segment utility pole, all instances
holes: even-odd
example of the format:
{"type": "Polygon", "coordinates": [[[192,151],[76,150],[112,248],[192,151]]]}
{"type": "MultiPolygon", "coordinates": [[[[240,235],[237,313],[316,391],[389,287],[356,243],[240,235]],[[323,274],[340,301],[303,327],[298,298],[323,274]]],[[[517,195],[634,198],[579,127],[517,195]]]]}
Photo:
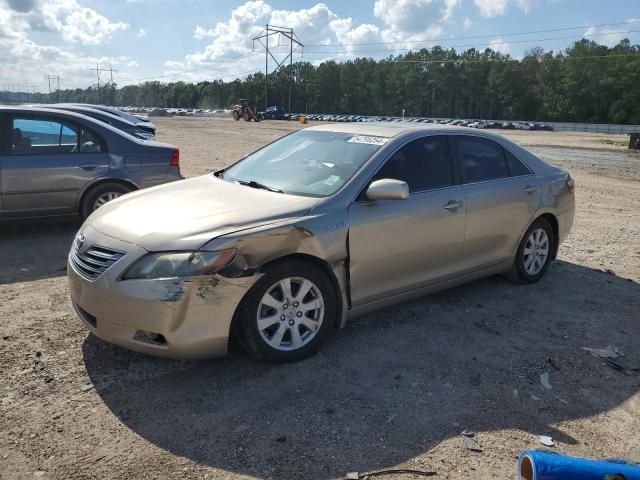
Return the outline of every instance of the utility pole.
{"type": "Polygon", "coordinates": [[[304,46],[295,34],[292,28],[274,26],[267,24],[263,30],[257,36],[253,38],[253,48],[257,40],[265,49],[265,110],[268,106],[268,73],[269,75],[268,61],[270,56],[275,61],[276,65],[274,71],[281,67],[289,59],[289,67],[288,78],[289,82],[288,111],[291,115],[292,83],[293,74],[292,67],[292,63],[293,53],[304,46]],[[282,36],[288,39],[290,44],[289,52],[282,60],[278,60],[272,53],[273,49],[269,47],[269,37],[273,35],[282,36]]]}
{"type": "Polygon", "coordinates": [[[108,68],[102,68],[97,63],[95,68],[90,68],[90,70],[96,72],[97,82],[96,97],[97,103],[100,103],[100,84],[101,80],[100,76],[100,72],[109,72],[110,76],[110,80],[103,85],[106,86],[113,84],[113,72],[118,72],[118,70],[114,70],[111,66],[107,69],[108,68]]]}
{"type": "MultiPolygon", "coordinates": [[[[49,101],[51,101],[52,94],[51,87],[51,81],[54,80],[54,89],[55,87],[55,82],[57,82],[57,89],[53,90],[58,93],[60,89],[60,76],[48,75],[47,76],[49,92],[49,101]]],[[[58,99],[58,96],[55,98],[58,99]]]]}

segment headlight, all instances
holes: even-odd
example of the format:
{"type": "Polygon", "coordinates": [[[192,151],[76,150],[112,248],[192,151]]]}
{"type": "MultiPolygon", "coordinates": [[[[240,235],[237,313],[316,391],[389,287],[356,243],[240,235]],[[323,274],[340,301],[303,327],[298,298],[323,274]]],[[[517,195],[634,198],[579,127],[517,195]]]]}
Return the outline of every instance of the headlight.
{"type": "Polygon", "coordinates": [[[131,279],[148,279],[210,275],[225,267],[235,258],[236,249],[229,249],[216,252],[198,251],[152,253],[143,257],[134,264],[123,277],[124,280],[131,279]]]}

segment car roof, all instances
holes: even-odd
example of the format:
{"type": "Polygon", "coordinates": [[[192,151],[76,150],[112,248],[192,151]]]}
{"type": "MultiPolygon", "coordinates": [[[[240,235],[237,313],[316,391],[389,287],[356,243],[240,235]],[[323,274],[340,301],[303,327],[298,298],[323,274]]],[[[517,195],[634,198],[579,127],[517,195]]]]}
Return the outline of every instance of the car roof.
{"type": "MultiPolygon", "coordinates": [[[[0,113],[22,112],[37,113],[48,115],[55,114],[73,118],[74,117],[81,119],[84,121],[123,136],[130,140],[131,139],[138,141],[135,137],[115,127],[93,117],[74,111],[66,109],[60,109],[45,107],[41,107],[25,105],[19,106],[0,105],[0,113]]],[[[101,112],[108,115],[106,112],[101,112]]]]}
{"type": "Polygon", "coordinates": [[[314,126],[308,128],[309,130],[318,131],[340,132],[358,135],[363,135],[385,137],[392,138],[408,132],[441,133],[463,133],[471,135],[475,135],[480,134],[487,137],[496,137],[503,138],[493,133],[474,130],[463,127],[448,125],[399,122],[365,122],[363,123],[331,123],[314,126]]]}

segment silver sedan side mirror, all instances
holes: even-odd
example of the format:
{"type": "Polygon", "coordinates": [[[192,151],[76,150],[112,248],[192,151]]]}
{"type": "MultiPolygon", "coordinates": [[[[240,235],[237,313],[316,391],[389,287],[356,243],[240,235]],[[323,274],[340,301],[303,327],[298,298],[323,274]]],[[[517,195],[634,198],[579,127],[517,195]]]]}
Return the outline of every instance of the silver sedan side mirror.
{"type": "Polygon", "coordinates": [[[380,179],[371,183],[366,192],[366,195],[369,200],[400,200],[407,199],[409,195],[409,188],[407,183],[401,180],[389,179],[380,179]]]}

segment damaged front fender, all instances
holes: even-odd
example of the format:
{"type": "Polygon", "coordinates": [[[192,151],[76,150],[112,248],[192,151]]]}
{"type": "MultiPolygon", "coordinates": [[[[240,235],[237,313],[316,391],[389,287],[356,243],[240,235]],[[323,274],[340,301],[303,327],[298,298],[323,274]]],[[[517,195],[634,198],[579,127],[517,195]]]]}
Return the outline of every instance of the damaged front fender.
{"type": "Polygon", "coordinates": [[[336,288],[340,304],[340,315],[336,322],[339,327],[344,326],[347,312],[350,305],[348,293],[348,220],[343,209],[332,213],[293,219],[275,224],[267,225],[225,235],[212,240],[203,246],[203,250],[221,250],[233,247],[238,252],[234,261],[219,274],[230,277],[241,277],[261,271],[267,265],[294,255],[312,257],[313,260],[322,262],[328,269],[336,288]]]}

